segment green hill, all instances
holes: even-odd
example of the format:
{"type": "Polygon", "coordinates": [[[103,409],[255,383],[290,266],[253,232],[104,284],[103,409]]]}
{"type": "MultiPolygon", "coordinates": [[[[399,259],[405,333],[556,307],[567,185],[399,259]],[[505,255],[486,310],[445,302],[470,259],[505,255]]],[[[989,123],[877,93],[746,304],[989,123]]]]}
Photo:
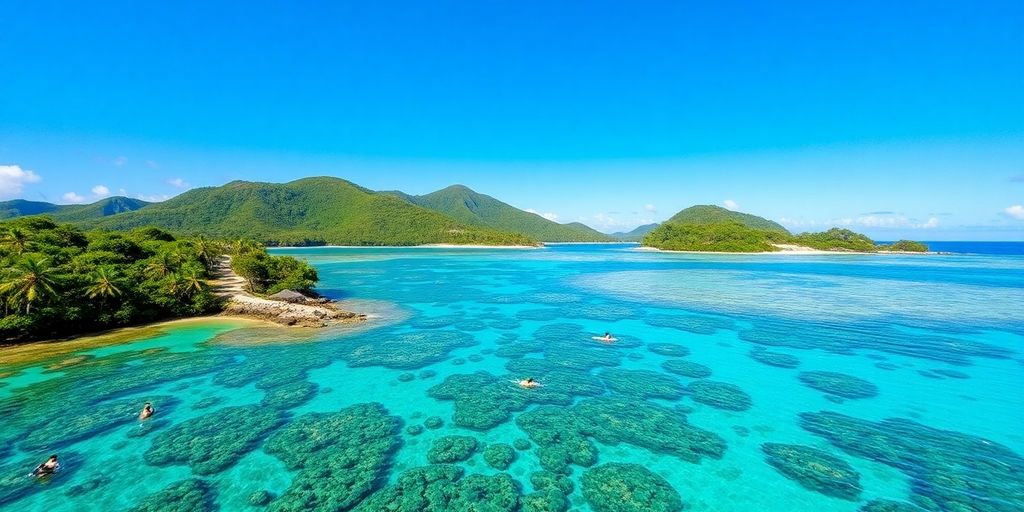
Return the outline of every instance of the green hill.
{"type": "Polygon", "coordinates": [[[182,234],[203,234],[214,237],[233,238],[252,238],[272,245],[412,245],[438,243],[503,245],[534,244],[534,240],[527,236],[469,225],[413,204],[392,195],[376,193],[341,179],[329,177],[313,177],[282,184],[235,181],[222,186],[193,189],[164,202],[152,204],[142,209],[78,223],[84,227],[124,230],[145,226],[155,226],[182,234]]]}
{"type": "Polygon", "coordinates": [[[21,199],[13,199],[15,200],[4,201],[0,202],[0,219],[9,219],[24,216],[50,213],[58,210],[64,207],[64,206],[46,202],[36,201],[32,201],[21,199]]]}
{"type": "Polygon", "coordinates": [[[33,215],[46,215],[56,220],[64,222],[76,222],[108,216],[142,208],[150,203],[142,200],[118,196],[114,196],[103,199],[91,204],[79,205],[61,205],[45,202],[30,201],[18,199],[9,201],[0,202],[0,220],[33,215]]]}
{"type": "Polygon", "coordinates": [[[733,220],[727,220],[717,223],[694,224],[667,222],[645,235],[642,241],[643,245],[665,250],[713,252],[767,252],[779,250],[773,244],[788,236],[774,231],[752,228],[733,220]]]}
{"type": "Polygon", "coordinates": [[[648,233],[657,228],[661,224],[655,223],[642,225],[628,232],[619,232],[613,233],[609,236],[618,240],[632,242],[639,241],[648,233]]]}
{"type": "Polygon", "coordinates": [[[737,222],[752,229],[772,231],[789,234],[788,230],[781,225],[773,221],[753,215],[729,210],[718,206],[710,205],[697,205],[682,210],[672,217],[666,223],[705,225],[722,223],[729,221],[737,222]]]}
{"type": "Polygon", "coordinates": [[[389,192],[412,203],[443,214],[467,225],[519,233],[544,242],[605,242],[614,240],[608,236],[580,223],[560,224],[549,220],[539,215],[521,210],[487,195],[478,193],[463,185],[454,185],[423,196],[412,196],[398,192],[389,192]]]}

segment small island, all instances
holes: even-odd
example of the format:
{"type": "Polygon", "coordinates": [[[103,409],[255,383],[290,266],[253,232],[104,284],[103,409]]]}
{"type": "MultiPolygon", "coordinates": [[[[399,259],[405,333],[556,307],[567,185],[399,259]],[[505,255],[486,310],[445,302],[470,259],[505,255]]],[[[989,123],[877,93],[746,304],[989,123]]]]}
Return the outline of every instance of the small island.
{"type": "Polygon", "coordinates": [[[833,228],[823,232],[792,234],[780,224],[764,218],[711,205],[698,205],[684,209],[664,223],[644,235],[641,242],[644,247],[669,251],[742,253],[787,252],[830,252],[869,253],[884,252],[923,253],[928,251],[928,247],[920,242],[901,240],[888,245],[877,243],[868,237],[847,229],[833,228]]]}

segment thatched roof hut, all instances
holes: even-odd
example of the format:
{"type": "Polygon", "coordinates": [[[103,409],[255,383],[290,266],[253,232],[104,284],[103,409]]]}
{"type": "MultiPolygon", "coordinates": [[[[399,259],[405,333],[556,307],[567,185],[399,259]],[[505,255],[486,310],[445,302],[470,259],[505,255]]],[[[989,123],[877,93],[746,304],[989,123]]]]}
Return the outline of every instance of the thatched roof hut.
{"type": "Polygon", "coordinates": [[[296,303],[304,303],[310,299],[301,293],[291,290],[286,289],[269,296],[268,299],[296,303]]]}

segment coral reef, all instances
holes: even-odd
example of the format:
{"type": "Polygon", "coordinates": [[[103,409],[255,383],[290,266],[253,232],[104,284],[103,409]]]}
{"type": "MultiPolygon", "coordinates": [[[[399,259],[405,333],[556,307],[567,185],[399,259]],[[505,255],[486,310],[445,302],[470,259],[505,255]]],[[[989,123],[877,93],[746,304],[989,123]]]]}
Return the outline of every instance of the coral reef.
{"type": "Polygon", "coordinates": [[[530,449],[532,445],[528,439],[518,438],[513,443],[513,445],[516,450],[523,451],[530,449]]]}
{"type": "Polygon", "coordinates": [[[680,495],[664,478],[637,464],[607,463],[589,470],[583,475],[581,481],[583,494],[587,501],[595,512],[673,512],[681,510],[683,506],[680,495]]]}
{"type": "Polygon", "coordinates": [[[261,491],[256,491],[250,494],[247,501],[250,505],[259,507],[268,505],[274,498],[274,497],[269,491],[265,490],[259,490],[261,491]]]}
{"type": "Polygon", "coordinates": [[[710,377],[713,374],[710,368],[701,364],[685,360],[674,359],[662,362],[662,368],[667,371],[685,377],[699,379],[710,377]]]}
{"type": "Polygon", "coordinates": [[[261,406],[285,410],[293,408],[306,403],[314,397],[318,392],[318,385],[307,381],[296,381],[268,389],[264,397],[261,401],[261,406]]]}
{"type": "Polygon", "coordinates": [[[879,500],[871,500],[861,507],[859,508],[859,512],[920,512],[921,508],[907,503],[881,499],[879,500]]]}
{"type": "Polygon", "coordinates": [[[598,375],[608,388],[615,393],[642,399],[649,398],[659,398],[673,400],[682,397],[686,389],[674,377],[658,372],[647,370],[629,370],[615,368],[602,370],[598,375]]]}
{"type": "Polygon", "coordinates": [[[647,346],[648,351],[660,355],[672,357],[684,357],[690,355],[690,350],[686,347],[682,345],[671,343],[649,343],[647,346]]]}
{"type": "Polygon", "coordinates": [[[761,446],[766,462],[788,478],[795,481],[805,488],[830,496],[853,501],[857,500],[862,490],[860,483],[860,475],[844,460],[818,449],[806,446],[775,443],[766,443],[761,446]]]}
{"type": "Polygon", "coordinates": [[[569,410],[561,407],[543,406],[519,415],[516,419],[517,424],[538,446],[535,452],[542,468],[552,472],[565,474],[569,472],[569,463],[585,467],[596,464],[598,452],[593,443],[579,432],[576,416],[569,410]]]}
{"type": "Polygon", "coordinates": [[[798,377],[801,382],[811,388],[833,395],[849,399],[868,398],[878,395],[878,387],[866,380],[853,376],[837,372],[825,371],[809,371],[800,373],[798,377]]]}
{"type": "Polygon", "coordinates": [[[45,459],[45,455],[31,459],[20,460],[0,467],[0,508],[32,494],[50,488],[61,485],[68,481],[83,462],[82,456],[75,452],[62,451],[60,455],[61,469],[57,474],[40,478],[34,478],[27,476],[29,472],[45,459]]]}
{"type": "Polygon", "coordinates": [[[377,492],[358,505],[354,510],[361,512],[389,511],[394,512],[509,512],[520,510],[521,494],[515,482],[508,474],[502,473],[491,476],[477,474],[462,478],[462,469],[449,465],[431,465],[406,471],[399,476],[397,482],[377,492]]]}
{"type": "Polygon", "coordinates": [[[425,431],[424,427],[421,425],[408,425],[405,430],[406,433],[412,436],[417,436],[421,434],[425,431]]]}
{"type": "Polygon", "coordinates": [[[360,336],[358,340],[340,354],[352,367],[375,366],[383,366],[388,368],[408,370],[418,369],[445,359],[451,351],[458,348],[474,346],[478,343],[471,335],[457,331],[441,330],[422,332],[409,332],[397,334],[383,330],[360,336]]]}
{"type": "Polygon", "coordinates": [[[194,403],[192,407],[193,410],[200,410],[205,409],[219,405],[225,401],[224,398],[217,396],[210,396],[202,399],[194,403]]]}
{"type": "Polygon", "coordinates": [[[856,418],[833,412],[800,413],[800,425],[806,430],[824,437],[835,446],[852,455],[886,464],[907,474],[911,483],[910,501],[917,507],[929,511],[970,510],[981,512],[999,512],[1024,509],[1024,465],[1024,458],[999,443],[959,432],[935,429],[907,419],[891,418],[875,422],[856,418]]]}
{"type": "Polygon", "coordinates": [[[729,330],[734,328],[734,324],[731,320],[713,317],[690,315],[651,315],[644,318],[644,322],[651,326],[671,328],[696,334],[707,335],[713,334],[719,330],[729,330]]]}
{"type": "Polygon", "coordinates": [[[574,491],[574,483],[566,476],[548,471],[539,471],[531,474],[530,479],[531,484],[536,491],[557,490],[561,495],[568,496],[574,491]]]}
{"type": "Polygon", "coordinates": [[[749,395],[736,385],[729,383],[707,380],[698,380],[690,383],[687,387],[687,391],[693,400],[720,409],[732,411],[744,411],[752,407],[752,401],[749,395]]]}
{"type": "Polygon", "coordinates": [[[424,426],[429,429],[437,429],[442,427],[444,423],[442,418],[436,416],[432,416],[427,418],[424,422],[424,426]]]}
{"type": "Polygon", "coordinates": [[[483,457],[486,463],[493,468],[502,471],[507,470],[516,457],[516,453],[514,449],[511,445],[503,443],[489,444],[483,451],[483,457]]]}
{"type": "Polygon", "coordinates": [[[435,440],[431,446],[427,454],[427,459],[434,464],[451,463],[463,461],[469,458],[476,452],[477,446],[477,442],[475,438],[468,436],[451,435],[442,437],[435,440]]]}
{"type": "Polygon", "coordinates": [[[400,374],[397,378],[397,380],[401,382],[409,382],[413,380],[415,380],[415,375],[412,373],[407,372],[400,374]]]}
{"type": "Polygon", "coordinates": [[[281,460],[289,469],[298,471],[288,489],[270,504],[270,509],[277,511],[310,510],[348,510],[372,492],[377,481],[386,473],[393,453],[399,445],[398,431],[400,427],[399,419],[389,415],[380,403],[356,404],[335,413],[310,413],[295,419],[267,440],[263,450],[281,460]]]}
{"type": "MultiPolygon", "coordinates": [[[[27,436],[21,441],[21,447],[26,450],[47,450],[59,448],[117,427],[135,422],[144,401],[131,399],[87,406],[76,404],[68,404],[60,415],[46,420],[29,428],[27,436]]],[[[168,396],[155,396],[149,398],[159,414],[169,412],[180,401],[168,396]]]]}
{"type": "Polygon", "coordinates": [[[800,364],[800,361],[797,357],[787,354],[772,352],[761,347],[757,347],[750,351],[748,355],[756,361],[766,365],[789,369],[797,368],[800,364]]]}
{"type": "Polygon", "coordinates": [[[143,458],[148,464],[159,466],[178,464],[189,464],[196,475],[209,475],[222,471],[233,465],[239,457],[252,450],[265,435],[279,426],[283,420],[283,414],[279,410],[254,406],[242,406],[225,408],[178,424],[157,436],[143,458]]]}
{"type": "Polygon", "coordinates": [[[189,479],[172,484],[164,489],[144,498],[140,504],[129,510],[133,512],[202,512],[218,510],[213,489],[205,481],[198,479],[189,479]]]}

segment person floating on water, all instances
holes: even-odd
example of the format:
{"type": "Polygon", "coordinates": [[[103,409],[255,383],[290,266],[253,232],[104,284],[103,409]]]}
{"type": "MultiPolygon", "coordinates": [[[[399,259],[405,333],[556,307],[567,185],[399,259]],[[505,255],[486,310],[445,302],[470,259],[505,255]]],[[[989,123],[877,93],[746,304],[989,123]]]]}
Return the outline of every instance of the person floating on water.
{"type": "Polygon", "coordinates": [[[518,381],[519,386],[526,388],[533,388],[541,386],[541,384],[531,377],[518,381]]]}
{"type": "Polygon", "coordinates": [[[54,474],[60,469],[60,465],[58,461],[58,455],[53,453],[48,460],[40,464],[32,471],[31,476],[42,477],[54,474]]]}
{"type": "Polygon", "coordinates": [[[143,408],[139,414],[139,419],[144,420],[152,416],[155,412],[155,411],[150,402],[146,402],[143,408]]]}

